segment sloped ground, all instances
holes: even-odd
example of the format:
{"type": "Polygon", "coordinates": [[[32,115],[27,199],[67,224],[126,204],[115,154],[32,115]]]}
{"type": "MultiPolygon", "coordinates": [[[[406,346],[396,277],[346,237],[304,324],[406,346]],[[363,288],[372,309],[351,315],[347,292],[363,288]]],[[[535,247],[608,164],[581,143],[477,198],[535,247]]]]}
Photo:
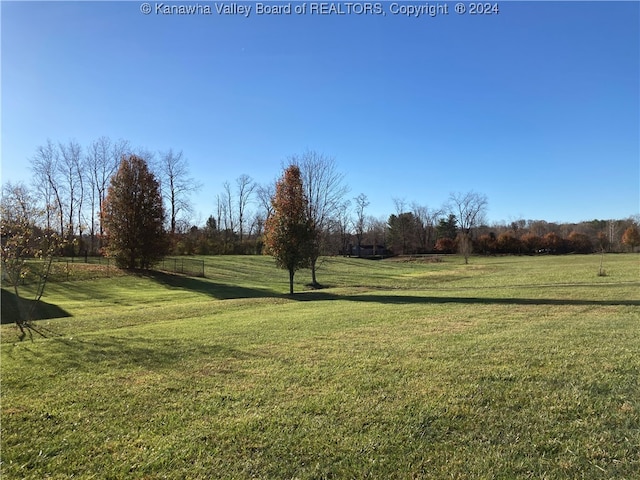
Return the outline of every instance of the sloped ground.
{"type": "Polygon", "coordinates": [[[70,317],[36,322],[47,337],[18,343],[14,327],[2,326],[2,475],[10,478],[266,478],[634,478],[640,468],[640,288],[638,256],[606,256],[607,277],[597,277],[599,256],[474,258],[467,267],[454,257],[437,264],[327,258],[317,278],[328,288],[304,292],[307,272],[297,273],[296,295],[288,297],[287,273],[276,269],[267,257],[207,257],[205,280],[159,274],[131,276],[51,284],[44,301],[69,313],[70,317]]]}

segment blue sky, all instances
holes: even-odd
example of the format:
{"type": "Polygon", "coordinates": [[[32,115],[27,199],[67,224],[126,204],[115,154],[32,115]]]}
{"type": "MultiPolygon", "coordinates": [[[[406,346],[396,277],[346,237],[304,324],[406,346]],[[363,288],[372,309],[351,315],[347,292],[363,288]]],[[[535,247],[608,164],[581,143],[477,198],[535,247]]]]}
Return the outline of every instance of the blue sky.
{"type": "Polygon", "coordinates": [[[29,159],[47,139],[64,142],[73,139],[85,146],[100,136],[125,139],[146,150],[182,150],[203,189],[193,199],[201,221],[214,211],[214,199],[224,183],[246,173],[262,184],[277,178],[286,157],[309,149],[334,157],[351,190],[350,198],[364,192],[369,198],[368,214],[384,218],[394,211],[393,197],[437,208],[454,192],[478,191],[489,197],[489,222],[511,221],[519,218],[566,222],[627,217],[640,212],[640,4],[636,2],[499,2],[499,15],[457,15],[448,1],[449,15],[411,17],[391,14],[391,2],[382,2],[382,15],[255,15],[256,2],[238,2],[253,9],[250,17],[216,14],[214,1],[163,3],[211,6],[212,15],[142,15],[139,1],[101,2],[1,2],[2,52],[2,181],[29,181],[29,159]]]}

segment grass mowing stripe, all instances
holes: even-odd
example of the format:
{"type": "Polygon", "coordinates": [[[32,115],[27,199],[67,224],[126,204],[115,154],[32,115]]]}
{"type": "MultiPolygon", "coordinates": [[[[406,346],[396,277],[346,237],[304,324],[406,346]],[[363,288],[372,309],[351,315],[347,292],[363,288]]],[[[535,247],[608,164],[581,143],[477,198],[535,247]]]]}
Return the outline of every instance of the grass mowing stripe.
{"type": "MultiPolygon", "coordinates": [[[[12,327],[2,326],[2,473],[9,478],[250,478],[633,478],[640,469],[640,386],[640,315],[636,256],[606,256],[612,276],[594,279],[590,257],[540,258],[472,259],[478,264],[467,270],[456,258],[437,264],[365,262],[354,259],[328,259],[324,265],[324,282],[335,286],[286,298],[286,280],[266,290],[259,283],[278,272],[264,258],[238,257],[238,283],[221,287],[220,278],[210,277],[201,283],[120,278],[112,284],[135,283],[143,305],[116,303],[119,289],[110,290],[108,279],[95,280],[97,296],[104,306],[96,309],[88,292],[74,292],[74,284],[58,285],[47,299],[73,314],[70,318],[42,321],[52,336],[18,344],[12,327]],[[441,271],[447,285],[415,283],[435,271],[441,271]],[[248,291],[261,293],[249,298],[235,298],[248,291]],[[579,284],[602,282],[603,288],[579,284]]],[[[208,258],[208,272],[220,266],[232,269],[234,258],[208,258]]]]}

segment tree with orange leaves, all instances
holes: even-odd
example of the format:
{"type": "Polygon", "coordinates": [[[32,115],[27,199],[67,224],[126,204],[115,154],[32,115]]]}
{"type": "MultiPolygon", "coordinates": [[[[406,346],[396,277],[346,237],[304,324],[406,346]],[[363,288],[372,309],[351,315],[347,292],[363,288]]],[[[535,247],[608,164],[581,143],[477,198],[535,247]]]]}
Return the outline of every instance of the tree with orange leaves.
{"type": "Polygon", "coordinates": [[[168,246],[167,236],[163,227],[165,216],[159,183],[149,169],[145,160],[135,155],[123,156],[118,170],[111,180],[107,196],[103,204],[102,216],[108,240],[107,253],[116,259],[118,266],[130,269],[140,268],[148,269],[166,254],[168,246]]]}
{"type": "Polygon", "coordinates": [[[630,247],[630,251],[633,252],[636,246],[640,245],[640,232],[636,226],[632,225],[633,226],[628,227],[623,234],[622,239],[622,243],[630,247]]]}
{"type": "Polygon", "coordinates": [[[300,169],[297,165],[291,165],[285,170],[283,175],[276,185],[276,192],[271,201],[273,211],[266,221],[264,239],[266,253],[272,255],[275,259],[278,267],[288,270],[289,276],[290,294],[293,294],[293,285],[294,275],[297,270],[304,267],[308,267],[313,246],[314,232],[313,225],[307,214],[308,201],[304,192],[300,169]]]}

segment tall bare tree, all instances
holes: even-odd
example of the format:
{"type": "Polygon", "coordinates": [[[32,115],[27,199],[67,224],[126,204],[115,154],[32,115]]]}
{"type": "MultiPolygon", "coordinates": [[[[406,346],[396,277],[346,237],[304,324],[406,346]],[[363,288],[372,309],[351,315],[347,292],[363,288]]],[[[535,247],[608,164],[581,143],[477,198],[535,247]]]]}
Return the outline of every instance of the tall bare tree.
{"type": "Polygon", "coordinates": [[[339,253],[343,255],[350,255],[349,247],[350,239],[350,227],[352,223],[350,208],[351,202],[348,199],[340,204],[334,218],[335,227],[338,231],[340,242],[339,253]]]}
{"type": "Polygon", "coordinates": [[[222,196],[224,208],[225,215],[224,222],[225,230],[229,232],[235,232],[235,219],[233,201],[233,195],[230,183],[226,180],[223,184],[223,196],[222,196]]]}
{"type": "Polygon", "coordinates": [[[390,216],[388,222],[389,241],[395,253],[409,254],[413,252],[415,248],[415,217],[412,212],[407,211],[406,199],[402,198],[394,197],[393,201],[396,213],[390,216]]]}
{"type": "Polygon", "coordinates": [[[223,223],[226,219],[226,210],[225,203],[223,199],[219,193],[216,196],[216,217],[215,217],[217,229],[220,230],[226,228],[223,223]]]}
{"type": "Polygon", "coordinates": [[[472,229],[476,227],[484,220],[484,216],[488,205],[488,201],[485,195],[472,191],[465,193],[451,193],[449,198],[451,212],[456,217],[460,231],[460,235],[458,239],[458,243],[460,250],[464,257],[466,263],[468,263],[468,259],[472,249],[472,229]]]}
{"type": "Polygon", "coordinates": [[[273,182],[257,186],[256,193],[259,205],[262,210],[262,215],[265,219],[269,217],[273,210],[271,200],[275,194],[275,189],[276,181],[273,182]]]}
{"type": "Polygon", "coordinates": [[[484,216],[488,205],[488,201],[485,195],[472,191],[465,193],[451,193],[449,198],[451,213],[455,215],[460,229],[464,234],[471,235],[472,229],[480,224],[484,220],[484,216]]]}
{"type": "Polygon", "coordinates": [[[366,208],[370,203],[367,197],[364,193],[360,193],[355,199],[356,205],[356,213],[355,232],[357,241],[358,251],[358,255],[360,255],[360,251],[365,230],[365,224],[366,218],[364,213],[366,208]]]}
{"type": "Polygon", "coordinates": [[[322,252],[324,233],[330,219],[341,206],[344,196],[350,191],[344,183],[344,174],[339,172],[334,158],[325,156],[314,151],[308,150],[302,154],[291,156],[288,164],[298,166],[301,172],[303,185],[308,202],[307,213],[313,223],[315,235],[312,251],[310,257],[310,266],[312,278],[312,283],[315,287],[319,285],[316,274],[318,258],[322,252]]]}
{"type": "Polygon", "coordinates": [[[82,148],[75,140],[71,140],[65,144],[59,143],[60,160],[59,167],[66,197],[66,211],[65,216],[67,232],[65,236],[69,246],[74,253],[73,244],[74,235],[78,232],[80,240],[82,237],[83,229],[82,222],[82,208],[84,197],[85,172],[82,163],[83,163],[82,148]],[[77,219],[78,224],[74,223],[77,219]]]}
{"type": "Polygon", "coordinates": [[[87,149],[86,160],[91,185],[90,196],[91,210],[92,210],[90,223],[92,231],[92,244],[95,233],[96,219],[98,223],[98,232],[101,238],[105,230],[104,229],[102,218],[99,214],[102,210],[110,180],[115,173],[121,160],[131,149],[129,142],[121,139],[117,141],[113,141],[106,136],[102,136],[91,143],[87,149]]]}
{"type": "Polygon", "coordinates": [[[45,204],[46,212],[46,221],[48,230],[52,228],[52,216],[56,218],[57,228],[60,235],[64,235],[64,223],[63,192],[61,187],[62,181],[60,177],[60,155],[57,146],[48,139],[46,144],[38,147],[34,156],[31,160],[31,168],[35,185],[45,204]]]}
{"type": "Polygon", "coordinates": [[[435,230],[438,220],[442,213],[442,210],[436,209],[431,209],[424,205],[419,205],[418,203],[414,202],[411,207],[416,219],[417,236],[419,248],[424,251],[426,251],[433,247],[433,243],[435,242],[435,230]]]}
{"type": "Polygon", "coordinates": [[[246,210],[249,203],[250,203],[257,186],[250,176],[246,174],[241,174],[236,180],[237,192],[237,196],[239,239],[242,243],[246,220],[246,210]]]}
{"type": "Polygon", "coordinates": [[[169,214],[169,230],[172,235],[176,233],[178,217],[181,213],[186,214],[191,211],[191,205],[189,199],[189,195],[201,188],[201,184],[191,177],[189,175],[188,163],[184,157],[182,151],[175,153],[170,148],[168,151],[160,154],[159,167],[160,178],[165,202],[168,206],[169,214]]]}

